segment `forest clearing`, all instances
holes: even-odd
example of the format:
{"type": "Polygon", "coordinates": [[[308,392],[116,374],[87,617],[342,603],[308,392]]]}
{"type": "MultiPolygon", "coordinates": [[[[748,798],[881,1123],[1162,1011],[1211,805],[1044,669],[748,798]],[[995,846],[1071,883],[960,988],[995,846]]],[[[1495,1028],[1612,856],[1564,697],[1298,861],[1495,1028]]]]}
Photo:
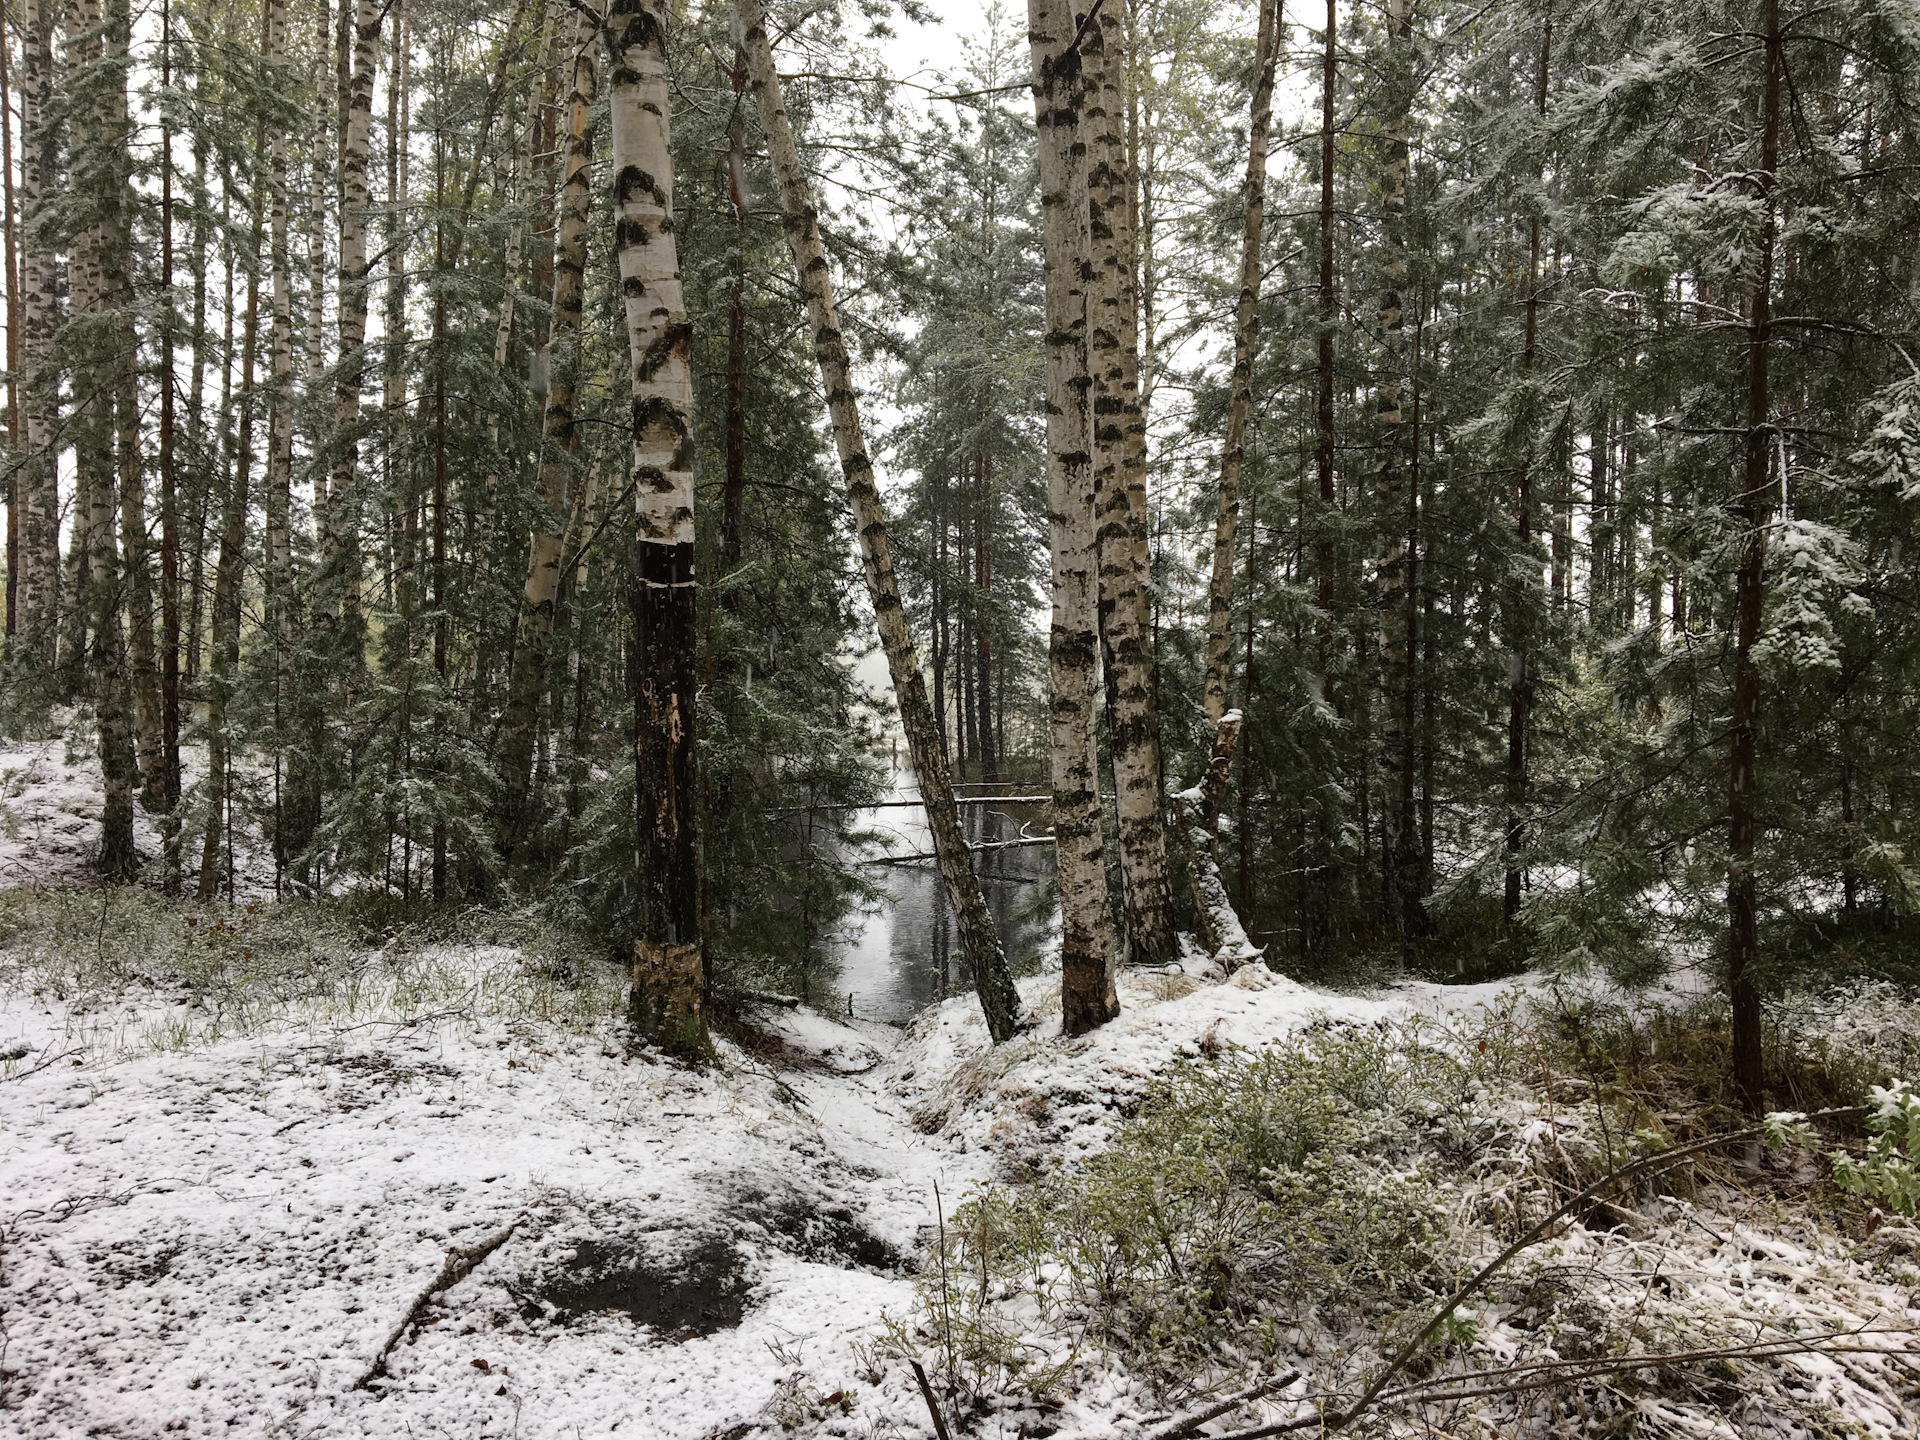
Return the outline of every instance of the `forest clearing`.
{"type": "Polygon", "coordinates": [[[0,0],[0,280],[4,286],[5,648],[0,663],[0,1434],[52,1436],[657,1436],[664,1440],[1263,1440],[1271,1435],[1920,1437],[1920,875],[1907,833],[1920,771],[1920,14],[1910,0],[1027,0],[729,0],[0,0]]]}

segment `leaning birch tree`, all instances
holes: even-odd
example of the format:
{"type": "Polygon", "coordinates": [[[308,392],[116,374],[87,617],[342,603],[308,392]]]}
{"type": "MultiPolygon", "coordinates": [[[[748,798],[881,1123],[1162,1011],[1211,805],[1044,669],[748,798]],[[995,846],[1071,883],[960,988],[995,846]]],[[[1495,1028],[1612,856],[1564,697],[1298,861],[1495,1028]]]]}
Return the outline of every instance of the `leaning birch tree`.
{"type": "Polygon", "coordinates": [[[538,476],[538,501],[509,676],[509,694],[501,732],[499,765],[504,789],[499,840],[506,856],[526,838],[532,822],[530,799],[538,705],[550,672],[549,653],[564,560],[562,538],[567,518],[567,499],[577,460],[575,393],[578,378],[587,228],[591,209],[592,113],[598,85],[597,17],[583,6],[578,16],[567,109],[566,141],[553,268],[551,323],[538,476]]]}
{"type": "Polygon", "coordinates": [[[950,773],[899,590],[883,512],[859,416],[846,341],[840,325],[810,182],[803,167],[775,69],[762,0],[736,0],[736,22],[760,119],[781,194],[785,229],[814,336],[814,350],[861,550],[864,573],[940,869],[955,919],[963,956],[994,1040],[1001,1043],[1017,1032],[1020,1001],[960,829],[950,773]]]}

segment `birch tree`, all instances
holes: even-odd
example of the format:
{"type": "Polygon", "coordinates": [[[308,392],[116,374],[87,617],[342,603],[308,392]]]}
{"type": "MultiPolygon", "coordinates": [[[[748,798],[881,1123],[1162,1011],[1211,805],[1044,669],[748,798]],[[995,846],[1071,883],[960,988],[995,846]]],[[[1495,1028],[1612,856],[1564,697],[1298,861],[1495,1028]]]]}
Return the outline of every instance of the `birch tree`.
{"type": "Polygon", "coordinates": [[[813,334],[815,356],[826,397],[849,502],[860,543],[864,574],[937,858],[955,920],[964,959],[994,1040],[1001,1043],[1017,1031],[1020,1003],[960,828],[950,774],[896,579],[885,523],[853,389],[850,359],[839,320],[810,184],[801,160],[776,74],[762,0],[736,0],[736,21],[761,124],[781,194],[785,228],[813,334]]]}
{"type": "Polygon", "coordinates": [[[1068,0],[1028,0],[1041,198],[1046,320],[1046,433],[1052,616],[1049,641],[1049,760],[1058,884],[1062,910],[1062,1007],[1065,1033],[1083,1033],[1115,1017],[1119,1012],[1095,753],[1098,568],[1087,347],[1090,253],[1085,217],[1087,202],[1086,144],[1080,132],[1085,81],[1068,0]]]}
{"type": "Polygon", "coordinates": [[[500,743],[503,790],[501,845],[506,854],[525,839],[530,823],[532,769],[537,707],[550,670],[550,647],[564,562],[563,535],[578,460],[575,399],[579,370],[587,228],[591,211],[592,113],[598,84],[597,44],[600,20],[584,7],[577,16],[569,89],[553,274],[551,318],[545,361],[547,390],[542,413],[542,444],[538,464],[538,495],[500,743]]]}
{"type": "Polygon", "coordinates": [[[633,581],[636,786],[641,857],[640,934],[636,945],[632,1005],[638,1027],[671,1051],[693,1057],[707,1053],[694,803],[695,599],[694,548],[694,438],[688,325],[675,242],[666,0],[612,0],[607,19],[616,252],[625,311],[631,384],[632,482],[637,528],[633,581]]]}

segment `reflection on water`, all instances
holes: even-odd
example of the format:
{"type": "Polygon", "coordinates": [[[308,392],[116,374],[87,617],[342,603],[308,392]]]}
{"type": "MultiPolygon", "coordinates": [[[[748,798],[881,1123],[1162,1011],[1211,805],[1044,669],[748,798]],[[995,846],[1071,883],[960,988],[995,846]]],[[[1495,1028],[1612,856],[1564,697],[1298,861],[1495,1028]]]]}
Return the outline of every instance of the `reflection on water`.
{"type": "MultiPolygon", "coordinates": [[[[895,899],[847,918],[828,953],[842,1007],[850,993],[855,1015],[902,1024],[931,1002],[968,988],[943,883],[932,860],[909,864],[871,868],[869,872],[895,899]]],[[[1058,907],[1044,881],[1052,876],[1053,852],[1047,845],[984,852],[974,861],[988,905],[1015,975],[1032,973],[1058,940],[1058,907]]],[[[914,805],[861,810],[855,827],[878,837],[866,855],[925,853],[933,848],[923,811],[914,805]]],[[[1047,833],[1042,806],[963,805],[960,813],[969,842],[982,843],[1047,833]]],[[[895,770],[887,800],[908,800],[918,796],[910,770],[895,770]]]]}

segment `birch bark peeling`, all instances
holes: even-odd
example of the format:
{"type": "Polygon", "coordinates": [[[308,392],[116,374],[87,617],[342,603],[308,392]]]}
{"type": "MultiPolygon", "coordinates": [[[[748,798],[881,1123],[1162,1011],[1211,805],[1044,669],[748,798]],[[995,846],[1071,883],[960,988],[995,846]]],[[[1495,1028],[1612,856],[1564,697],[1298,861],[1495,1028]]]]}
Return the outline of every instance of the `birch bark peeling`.
{"type": "Polygon", "coordinates": [[[667,0],[612,0],[607,27],[616,249],[625,309],[632,391],[632,466],[637,526],[634,576],[637,801],[643,864],[640,934],[636,944],[632,1008],[637,1027],[665,1048],[692,1059],[711,1053],[703,1008],[705,981],[698,911],[699,892],[694,807],[695,600],[694,545],[694,437],[690,337],[675,240],[666,31],[667,0]]]}
{"type": "Polygon", "coordinates": [[[550,666],[550,648],[563,560],[562,528],[566,521],[567,497],[577,465],[578,441],[574,408],[582,316],[587,224],[590,218],[592,142],[590,119],[598,88],[597,17],[583,7],[578,16],[567,113],[566,145],[553,268],[551,331],[546,353],[547,391],[544,404],[538,482],[541,506],[530,542],[528,566],[510,673],[508,706],[502,724],[500,768],[505,788],[498,841],[507,859],[531,831],[530,794],[538,704],[550,666]]]}
{"type": "Polygon", "coordinates": [[[1234,586],[1236,539],[1244,465],[1244,442],[1251,405],[1251,371],[1257,345],[1265,180],[1277,51],[1275,37],[1277,0],[1261,0],[1255,54],[1255,82],[1251,101],[1247,167],[1243,187],[1243,221],[1235,336],[1235,354],[1217,494],[1216,527],[1209,585],[1204,704],[1206,715],[1218,726],[1226,712],[1232,642],[1230,625],[1234,586]]]}
{"type": "Polygon", "coordinates": [[[1097,551],[1088,409],[1086,167],[1079,127],[1083,79],[1077,53],[1069,51],[1075,23],[1066,0],[1028,0],[1041,200],[1046,319],[1045,404],[1052,611],[1049,640],[1049,746],[1057,879],[1062,909],[1062,1009],[1065,1034],[1086,1033],[1118,1015],[1112,927],[1093,739],[1097,690],[1097,551]]]}
{"type": "Polygon", "coordinates": [[[1087,165],[1089,261],[1087,365],[1092,382],[1090,407],[1099,567],[1099,615],[1112,702],[1109,730],[1128,960],[1138,964],[1161,964],[1174,958],[1170,877],[1161,800],[1161,765],[1155,716],[1148,575],[1144,428],[1138,400],[1137,301],[1132,275],[1132,186],[1124,136],[1125,0],[1106,0],[1084,23],[1075,16],[1085,77],[1082,119],[1087,165]]]}
{"type": "Polygon", "coordinates": [[[895,576],[885,521],[860,423],[846,343],[840,327],[810,184],[802,164],[777,78],[761,0],[736,0],[737,26],[760,119],[782,196],[785,228],[814,335],[814,349],[861,550],[864,573],[937,856],[961,944],[990,1032],[997,1043],[1013,1036],[1019,1024],[1019,998],[971,863],[959,824],[950,775],[895,576]]]}

